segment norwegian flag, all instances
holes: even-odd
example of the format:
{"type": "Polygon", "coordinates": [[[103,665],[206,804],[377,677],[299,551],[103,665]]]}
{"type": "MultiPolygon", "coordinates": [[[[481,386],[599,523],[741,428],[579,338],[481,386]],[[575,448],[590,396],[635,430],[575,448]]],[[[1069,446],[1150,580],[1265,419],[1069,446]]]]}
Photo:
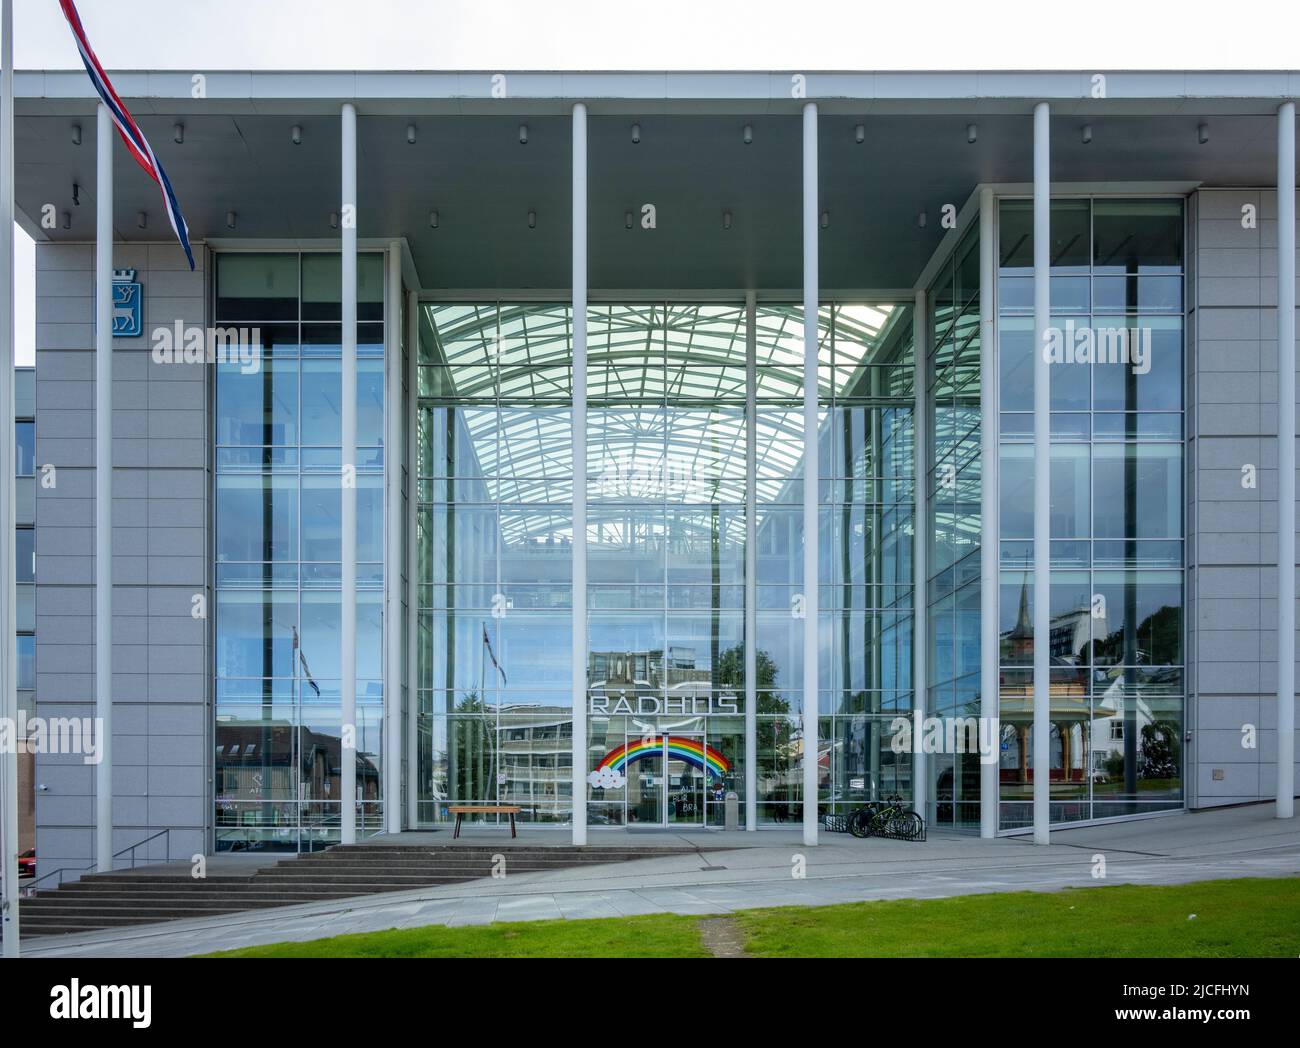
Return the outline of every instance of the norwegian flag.
{"type": "Polygon", "coordinates": [[[188,259],[192,271],[196,268],[190,245],[187,226],[169,180],[161,164],[155,156],[147,140],[118,96],[89,43],[73,0],[59,0],[61,8],[70,26],[89,77],[112,117],[126,148],[144,170],[160,187],[169,221],[188,259]]]}
{"type": "Polygon", "coordinates": [[[493,650],[485,622],[483,625],[483,645],[486,647],[487,653],[493,665],[500,674],[504,685],[508,685],[508,679],[505,671],[499,663],[493,650]]]}

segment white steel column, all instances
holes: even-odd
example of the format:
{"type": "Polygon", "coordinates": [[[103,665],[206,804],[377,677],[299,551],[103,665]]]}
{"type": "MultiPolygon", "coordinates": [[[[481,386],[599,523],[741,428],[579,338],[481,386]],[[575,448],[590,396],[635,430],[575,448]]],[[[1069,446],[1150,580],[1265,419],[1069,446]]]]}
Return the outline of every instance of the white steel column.
{"type": "Polygon", "coordinates": [[[1050,370],[1044,351],[1050,319],[1050,178],[1049,105],[1041,101],[1034,108],[1033,165],[1034,349],[1033,373],[1034,381],[1033,415],[1034,419],[1033,594],[1033,837],[1035,844],[1049,844],[1050,800],[1050,455],[1050,370]]]}
{"type": "Polygon", "coordinates": [[[356,841],[356,557],[357,553],[356,492],[357,308],[357,225],[356,110],[351,103],[341,105],[341,315],[342,319],[341,446],[341,645],[340,674],[342,738],[340,788],[341,815],[340,842],[348,845],[356,841]]]}
{"type": "Polygon", "coordinates": [[[999,774],[1000,733],[998,729],[1000,709],[998,597],[999,593],[998,382],[996,333],[996,251],[993,191],[987,187],[981,189],[979,203],[980,269],[980,306],[981,492],[981,550],[980,715],[995,745],[994,760],[980,764],[980,837],[991,838],[997,834],[999,818],[1000,783],[999,774]]]}
{"type": "Polygon", "coordinates": [[[756,767],[757,695],[757,634],[756,581],[757,568],[756,483],[757,461],[756,428],[756,292],[752,289],[746,292],[745,322],[746,326],[746,401],[745,410],[746,444],[744,619],[745,780],[745,831],[757,830],[757,771],[756,767]]]}
{"type": "Polygon", "coordinates": [[[406,380],[407,400],[405,406],[407,418],[406,470],[407,474],[407,559],[406,566],[407,588],[407,680],[408,684],[407,737],[407,826],[413,830],[419,823],[419,710],[420,696],[418,676],[419,605],[419,540],[418,517],[419,488],[418,469],[418,372],[419,350],[419,306],[417,293],[413,290],[407,294],[406,380]]]}
{"type": "Polygon", "coordinates": [[[113,179],[112,156],[114,127],[108,110],[101,103],[97,108],[95,296],[95,711],[102,758],[96,769],[95,859],[98,872],[112,870],[113,803],[112,718],[112,374],[113,179]]]}
{"type": "Polygon", "coordinates": [[[403,414],[402,409],[401,309],[402,289],[401,244],[394,240],[388,247],[385,298],[385,421],[386,425],[384,467],[386,481],[385,626],[383,633],[386,651],[383,694],[385,747],[384,766],[384,809],[387,832],[396,833],[402,830],[401,784],[402,725],[401,718],[402,639],[401,634],[402,529],[401,448],[403,414]]]}
{"type": "Polygon", "coordinates": [[[1279,551],[1278,598],[1278,740],[1276,817],[1289,818],[1294,816],[1295,667],[1296,413],[1296,227],[1295,102],[1285,102],[1278,110],[1278,270],[1279,430],[1279,506],[1278,527],[1279,551]]]}
{"type": "MultiPolygon", "coordinates": [[[[0,714],[7,724],[16,725],[17,705],[15,500],[16,492],[15,470],[14,277],[14,162],[12,0],[4,0],[0,12],[0,462],[8,466],[0,474],[0,680],[0,714]]],[[[3,880],[3,956],[19,956],[19,927],[17,773],[17,748],[0,747],[0,864],[0,876],[3,880]]]]}
{"type": "Polygon", "coordinates": [[[819,744],[818,689],[818,596],[819,532],[818,385],[819,272],[818,267],[818,113],[816,103],[808,102],[803,107],[803,274],[804,382],[803,594],[804,598],[803,647],[803,842],[806,847],[818,845],[818,766],[819,744]]]}
{"type": "Polygon", "coordinates": [[[926,290],[916,290],[913,319],[914,380],[914,410],[913,421],[915,497],[913,557],[913,745],[912,750],[913,808],[928,820],[929,776],[927,756],[920,745],[921,737],[915,729],[922,724],[928,708],[928,664],[929,636],[927,611],[929,514],[928,501],[928,413],[927,368],[929,323],[926,290]]]}
{"type": "Polygon", "coordinates": [[[587,109],[584,103],[574,103],[572,114],[572,289],[573,335],[572,443],[573,462],[572,617],[572,844],[587,844],[586,778],[587,748],[587,592],[586,523],[587,334],[587,109]]]}

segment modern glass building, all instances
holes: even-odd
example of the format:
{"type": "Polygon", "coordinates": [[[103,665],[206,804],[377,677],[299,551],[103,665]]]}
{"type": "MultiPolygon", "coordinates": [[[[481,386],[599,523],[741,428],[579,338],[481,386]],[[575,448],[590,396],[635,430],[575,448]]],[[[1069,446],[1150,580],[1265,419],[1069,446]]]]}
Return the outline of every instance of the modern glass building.
{"type": "MultiPolygon", "coordinates": [[[[92,194],[118,230],[111,263],[143,286],[142,334],[111,339],[95,329],[94,215],[68,212],[39,237],[35,462],[59,464],[59,487],[37,490],[35,618],[93,613],[96,557],[112,559],[112,612],[85,635],[35,631],[35,710],[110,714],[114,759],[94,775],[38,758],[40,862],[91,861],[167,827],[175,850],[305,850],[379,834],[447,827],[456,805],[519,806],[522,822],[569,833],[801,826],[810,844],[823,817],[897,794],[942,831],[1009,834],[1294,795],[1294,629],[1293,556],[1278,567],[1279,527],[1294,533],[1294,371],[1284,319],[1295,312],[1294,97],[1300,76],[1110,74],[1100,99],[1089,75],[801,74],[507,74],[504,98],[484,74],[213,74],[200,102],[162,73],[120,79],[142,97],[200,249],[194,273],[166,236],[148,189],[117,156],[112,192],[92,194]],[[94,479],[109,461],[85,419],[112,411],[112,529],[93,526],[94,479]],[[112,390],[93,380],[96,353],[112,358],[112,390]],[[95,643],[114,653],[106,676],[95,643]]],[[[20,74],[18,203],[28,217],[64,182],[94,183],[93,109],[79,74],[20,74]]]]}

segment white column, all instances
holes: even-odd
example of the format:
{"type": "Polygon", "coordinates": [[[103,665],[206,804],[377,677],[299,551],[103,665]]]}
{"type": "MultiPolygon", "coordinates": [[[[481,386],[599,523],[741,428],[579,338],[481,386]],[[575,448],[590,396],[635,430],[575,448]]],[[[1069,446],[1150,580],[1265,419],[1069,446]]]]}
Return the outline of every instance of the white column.
{"type": "Polygon", "coordinates": [[[981,550],[980,715],[994,741],[994,760],[980,765],[980,837],[993,838],[998,830],[1000,789],[999,768],[1000,738],[998,727],[1000,712],[999,637],[998,606],[999,591],[998,384],[996,333],[996,287],[997,253],[993,191],[988,187],[981,189],[979,207],[980,265],[981,478],[981,550]]]}
{"type": "MultiPolygon", "coordinates": [[[[913,320],[914,372],[914,482],[915,498],[913,560],[914,564],[913,625],[913,726],[922,724],[928,708],[928,662],[929,636],[927,611],[929,514],[928,501],[928,394],[926,386],[929,324],[926,291],[916,290],[913,320]]],[[[925,818],[929,799],[929,772],[927,756],[915,737],[912,752],[913,808],[925,818]]]]}
{"type": "Polygon", "coordinates": [[[408,683],[407,758],[407,825],[414,830],[419,824],[419,690],[418,667],[419,613],[419,551],[418,510],[419,493],[418,466],[418,374],[419,348],[419,306],[417,293],[413,290],[407,294],[406,381],[407,442],[406,447],[407,481],[407,523],[408,535],[406,573],[407,581],[407,679],[408,683]]]}
{"type": "Polygon", "coordinates": [[[572,630],[572,844],[587,844],[586,780],[587,770],[587,635],[586,478],[587,372],[587,109],[584,103],[575,103],[572,113],[572,284],[573,340],[572,438],[573,449],[572,630]]]}
{"type": "Polygon", "coordinates": [[[756,355],[756,292],[752,289],[746,292],[746,398],[745,413],[746,435],[745,546],[744,601],[745,614],[744,638],[745,712],[745,831],[755,831],[757,826],[757,776],[756,757],[757,707],[757,610],[756,603],[757,549],[757,508],[756,485],[757,458],[756,391],[757,386],[756,355]]]}
{"type": "Polygon", "coordinates": [[[348,845],[356,841],[356,547],[357,537],[356,508],[357,290],[357,219],[356,110],[351,103],[341,105],[341,315],[342,319],[341,446],[341,645],[340,674],[342,738],[340,788],[341,813],[340,842],[348,845]]]}
{"type": "Polygon", "coordinates": [[[401,715],[402,642],[401,630],[402,530],[401,454],[403,413],[402,406],[401,311],[402,289],[401,244],[394,240],[388,247],[385,298],[385,443],[384,468],[386,482],[385,619],[384,637],[386,652],[384,679],[384,807],[387,832],[398,833],[402,828],[401,781],[402,730],[401,715]]]}
{"type": "Polygon", "coordinates": [[[112,801],[112,486],[112,317],[113,183],[112,154],[114,127],[108,110],[101,103],[97,108],[97,148],[95,284],[95,708],[102,759],[96,766],[96,869],[103,873],[112,869],[113,806],[112,801]]]}
{"type": "Polygon", "coordinates": [[[818,314],[819,300],[818,243],[818,168],[817,105],[808,101],[803,108],[803,310],[804,332],[804,464],[803,519],[804,535],[803,566],[804,613],[803,732],[803,842],[806,847],[818,845],[818,669],[818,564],[819,560],[818,509],[819,468],[818,457],[818,314]]]}
{"type": "Polygon", "coordinates": [[[1034,108],[1033,177],[1034,330],[1034,420],[1033,595],[1033,837],[1035,844],[1049,844],[1050,751],[1050,371],[1043,351],[1050,322],[1050,173],[1049,105],[1041,101],[1034,108]]]}
{"type": "MultiPolygon", "coordinates": [[[[12,0],[4,0],[0,12],[0,462],[7,466],[0,474],[0,606],[0,714],[9,725],[17,722],[17,698],[15,516],[15,443],[14,306],[14,165],[12,0]]],[[[0,875],[3,879],[3,956],[19,956],[17,753],[8,747],[0,749],[0,802],[3,808],[0,818],[0,875]]]]}
{"type": "Polygon", "coordinates": [[[1294,816],[1295,665],[1296,413],[1296,229],[1295,102],[1285,102],[1278,110],[1278,253],[1279,447],[1278,695],[1277,702],[1278,743],[1276,817],[1289,818],[1294,816]]]}

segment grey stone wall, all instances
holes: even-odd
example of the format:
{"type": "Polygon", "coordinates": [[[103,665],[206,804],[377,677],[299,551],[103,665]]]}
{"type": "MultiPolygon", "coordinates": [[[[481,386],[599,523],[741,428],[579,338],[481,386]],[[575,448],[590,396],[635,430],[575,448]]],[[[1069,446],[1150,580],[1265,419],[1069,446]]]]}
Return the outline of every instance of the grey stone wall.
{"type": "MultiPolygon", "coordinates": [[[[1276,279],[1277,211],[1274,190],[1205,190],[1195,194],[1191,214],[1189,362],[1188,373],[1188,665],[1189,725],[1194,731],[1187,770],[1189,807],[1204,807],[1273,798],[1276,785],[1277,733],[1276,703],[1278,502],[1276,279]],[[1255,726],[1259,742],[1253,750],[1242,745],[1245,725],[1255,726]],[[1256,228],[1242,228],[1243,205],[1255,206],[1256,228]],[[1242,467],[1256,466],[1256,487],[1243,487],[1242,467]]],[[[1283,544],[1293,566],[1296,562],[1296,536],[1283,544]]]]}
{"type": "MultiPolygon", "coordinates": [[[[204,250],[196,245],[197,271],[190,273],[182,251],[172,244],[117,245],[114,268],[135,268],[144,288],[144,335],[115,341],[113,368],[113,541],[114,851],[168,827],[173,859],[205,851],[211,807],[209,799],[209,647],[207,622],[191,617],[191,597],[201,592],[209,602],[208,367],[152,361],[150,331],[157,325],[206,325],[204,250]]],[[[37,463],[56,466],[57,485],[37,491],[37,714],[45,717],[94,715],[94,245],[36,245],[37,463]]],[[[95,770],[78,756],[42,756],[36,768],[38,873],[93,862],[95,770]]],[[[162,841],[147,856],[162,859],[162,841]]]]}

